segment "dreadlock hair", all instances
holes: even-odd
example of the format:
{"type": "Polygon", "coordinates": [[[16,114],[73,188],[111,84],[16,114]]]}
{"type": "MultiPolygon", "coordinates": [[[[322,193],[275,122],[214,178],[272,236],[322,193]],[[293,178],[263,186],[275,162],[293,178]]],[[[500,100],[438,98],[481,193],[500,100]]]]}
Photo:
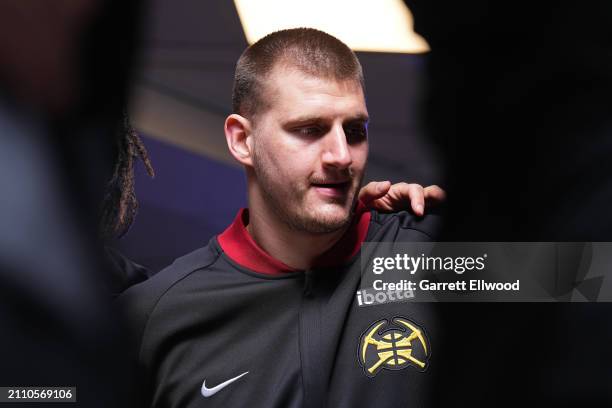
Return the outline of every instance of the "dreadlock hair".
{"type": "Polygon", "coordinates": [[[134,188],[135,183],[134,170],[135,159],[140,159],[143,163],[149,176],[154,178],[154,171],[147,151],[137,132],[131,126],[128,116],[124,113],[121,126],[115,137],[115,145],[116,153],[112,177],[107,184],[102,204],[100,222],[100,234],[103,239],[118,239],[127,233],[137,213],[138,203],[134,188]]]}

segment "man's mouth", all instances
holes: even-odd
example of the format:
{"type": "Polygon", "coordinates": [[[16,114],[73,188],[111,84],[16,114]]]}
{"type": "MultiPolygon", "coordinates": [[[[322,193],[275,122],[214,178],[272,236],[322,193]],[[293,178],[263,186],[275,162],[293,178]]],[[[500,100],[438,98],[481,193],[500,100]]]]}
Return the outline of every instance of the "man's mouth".
{"type": "Polygon", "coordinates": [[[311,184],[319,194],[330,197],[343,197],[348,191],[351,185],[350,181],[332,181],[334,182],[311,183],[311,184]]]}

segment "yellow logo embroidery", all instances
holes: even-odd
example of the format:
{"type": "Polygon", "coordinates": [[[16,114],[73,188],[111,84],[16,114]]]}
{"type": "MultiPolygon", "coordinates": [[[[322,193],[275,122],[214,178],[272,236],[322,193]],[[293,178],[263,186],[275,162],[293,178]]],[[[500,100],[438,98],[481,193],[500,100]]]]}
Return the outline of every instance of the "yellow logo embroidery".
{"type": "Polygon", "coordinates": [[[367,376],[372,377],[383,369],[400,370],[412,366],[423,372],[427,367],[427,362],[430,352],[424,331],[415,323],[403,317],[394,317],[391,324],[386,318],[373,323],[361,337],[359,348],[359,361],[367,376]]]}

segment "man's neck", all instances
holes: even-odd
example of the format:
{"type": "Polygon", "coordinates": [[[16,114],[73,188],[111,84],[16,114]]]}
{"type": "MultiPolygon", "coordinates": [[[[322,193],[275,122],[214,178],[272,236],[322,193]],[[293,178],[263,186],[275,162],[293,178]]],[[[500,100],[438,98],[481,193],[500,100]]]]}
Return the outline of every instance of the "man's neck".
{"type": "Polygon", "coordinates": [[[314,261],[337,243],[348,229],[348,225],[340,230],[323,234],[316,234],[294,230],[269,209],[264,206],[250,206],[249,211],[249,222],[247,226],[247,231],[258,245],[274,258],[293,268],[305,270],[314,266],[314,261]]]}

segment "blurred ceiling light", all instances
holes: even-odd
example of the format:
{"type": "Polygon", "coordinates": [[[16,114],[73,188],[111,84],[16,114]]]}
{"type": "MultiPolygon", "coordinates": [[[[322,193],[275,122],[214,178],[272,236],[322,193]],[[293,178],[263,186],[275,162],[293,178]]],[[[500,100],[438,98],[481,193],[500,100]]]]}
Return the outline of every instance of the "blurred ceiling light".
{"type": "Polygon", "coordinates": [[[359,51],[403,53],[421,53],[429,51],[429,46],[424,38],[413,31],[413,15],[402,0],[234,0],[248,42],[251,44],[269,33],[283,29],[301,27],[310,27],[319,29],[337,37],[353,49],[359,51]]]}

